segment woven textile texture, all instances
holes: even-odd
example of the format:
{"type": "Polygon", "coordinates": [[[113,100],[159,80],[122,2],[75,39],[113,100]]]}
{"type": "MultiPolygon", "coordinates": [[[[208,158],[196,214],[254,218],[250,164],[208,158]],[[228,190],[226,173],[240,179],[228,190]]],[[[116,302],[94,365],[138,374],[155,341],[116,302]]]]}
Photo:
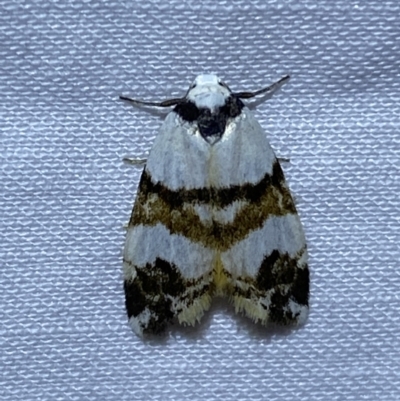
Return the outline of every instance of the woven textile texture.
{"type": "Polygon", "coordinates": [[[278,401],[283,400],[400,400],[400,135],[400,1],[310,0],[156,1],[0,0],[0,290],[0,399],[5,401],[32,400],[122,401],[127,400],[258,400],[278,401]],[[159,340],[142,341],[131,332],[125,315],[122,276],[123,227],[129,218],[141,170],[121,163],[124,156],[146,158],[164,114],[140,110],[117,100],[120,93],[151,101],[182,95],[198,73],[216,72],[234,91],[260,89],[288,73],[292,80],[268,101],[256,103],[255,113],[278,156],[291,159],[283,167],[304,225],[310,253],[311,285],[311,312],[306,326],[292,331],[264,329],[235,314],[227,302],[216,300],[198,328],[173,328],[159,340]]]}

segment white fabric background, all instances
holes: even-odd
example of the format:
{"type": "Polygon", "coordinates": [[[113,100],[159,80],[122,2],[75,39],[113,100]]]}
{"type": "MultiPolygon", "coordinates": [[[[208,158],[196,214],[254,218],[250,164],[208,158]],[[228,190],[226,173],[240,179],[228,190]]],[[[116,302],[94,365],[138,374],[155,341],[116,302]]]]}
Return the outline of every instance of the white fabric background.
{"type": "Polygon", "coordinates": [[[309,0],[163,1],[77,1],[0,0],[0,133],[0,400],[270,400],[400,400],[400,272],[399,268],[400,190],[400,5],[398,1],[309,0]],[[131,210],[141,170],[122,164],[122,156],[145,157],[163,119],[119,102],[118,95],[122,93],[144,99],[159,100],[183,94],[192,80],[200,72],[216,72],[235,90],[254,90],[269,84],[289,72],[292,77],[290,83],[271,99],[257,106],[256,114],[279,157],[290,157],[290,163],[283,166],[304,224],[309,246],[311,275],[311,312],[307,325],[298,330],[282,332],[263,329],[234,314],[229,305],[217,301],[199,328],[170,330],[161,340],[142,341],[131,332],[125,316],[121,264],[124,229],[131,210]]]}

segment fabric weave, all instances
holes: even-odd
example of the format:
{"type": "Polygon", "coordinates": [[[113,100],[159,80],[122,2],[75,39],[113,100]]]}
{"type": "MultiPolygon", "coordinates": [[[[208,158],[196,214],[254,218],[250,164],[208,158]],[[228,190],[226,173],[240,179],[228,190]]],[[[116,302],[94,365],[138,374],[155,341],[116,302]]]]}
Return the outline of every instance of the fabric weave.
{"type": "Polygon", "coordinates": [[[312,0],[198,1],[76,1],[0,0],[0,116],[0,367],[0,399],[6,401],[29,400],[291,400],[400,400],[400,302],[399,244],[400,240],[400,94],[399,1],[312,0]],[[217,300],[199,327],[192,329],[173,328],[164,339],[142,341],[130,331],[125,313],[121,271],[125,224],[129,217],[141,170],[121,163],[124,155],[145,159],[165,113],[132,108],[117,99],[121,93],[145,100],[161,100],[183,94],[197,73],[217,73],[234,91],[257,90],[290,73],[291,81],[269,100],[256,102],[256,114],[278,156],[291,159],[282,165],[298,207],[308,241],[311,275],[311,310],[307,325],[295,331],[265,329],[237,316],[226,302],[217,300]]]}

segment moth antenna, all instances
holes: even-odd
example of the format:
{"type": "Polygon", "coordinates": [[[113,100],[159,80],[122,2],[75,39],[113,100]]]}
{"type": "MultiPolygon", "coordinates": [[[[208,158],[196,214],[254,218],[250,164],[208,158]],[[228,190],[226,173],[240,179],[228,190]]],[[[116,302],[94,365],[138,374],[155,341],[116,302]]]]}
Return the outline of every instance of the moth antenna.
{"type": "Polygon", "coordinates": [[[179,104],[185,101],[186,100],[182,98],[178,98],[168,99],[164,101],[160,102],[151,102],[138,100],[134,99],[124,96],[120,95],[119,98],[124,101],[127,101],[136,105],[148,106],[157,107],[171,107],[179,104]]]}
{"type": "Polygon", "coordinates": [[[252,92],[243,92],[233,93],[234,96],[243,99],[248,99],[263,94],[273,93],[276,91],[291,78],[288,74],[276,82],[269,86],[260,90],[252,92]]]}

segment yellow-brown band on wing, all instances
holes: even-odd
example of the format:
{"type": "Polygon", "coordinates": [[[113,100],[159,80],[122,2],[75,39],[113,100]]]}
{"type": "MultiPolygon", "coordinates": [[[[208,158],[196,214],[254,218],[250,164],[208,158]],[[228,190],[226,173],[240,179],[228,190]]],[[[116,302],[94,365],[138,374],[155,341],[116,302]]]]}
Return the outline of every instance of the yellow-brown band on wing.
{"type": "Polygon", "coordinates": [[[160,183],[154,184],[148,172],[144,171],[141,180],[137,197],[130,221],[128,226],[134,226],[140,224],[151,226],[161,223],[173,234],[181,234],[194,242],[198,242],[208,247],[222,251],[229,249],[232,245],[246,237],[248,233],[261,227],[269,216],[281,216],[291,213],[297,213],[289,191],[285,183],[283,174],[278,161],[274,165],[272,175],[266,174],[259,183],[218,189],[212,188],[172,191],[160,183]],[[242,201],[243,205],[234,217],[233,221],[226,223],[222,223],[215,221],[202,221],[193,206],[200,204],[209,205],[214,209],[226,207],[236,201],[242,201]]]}

